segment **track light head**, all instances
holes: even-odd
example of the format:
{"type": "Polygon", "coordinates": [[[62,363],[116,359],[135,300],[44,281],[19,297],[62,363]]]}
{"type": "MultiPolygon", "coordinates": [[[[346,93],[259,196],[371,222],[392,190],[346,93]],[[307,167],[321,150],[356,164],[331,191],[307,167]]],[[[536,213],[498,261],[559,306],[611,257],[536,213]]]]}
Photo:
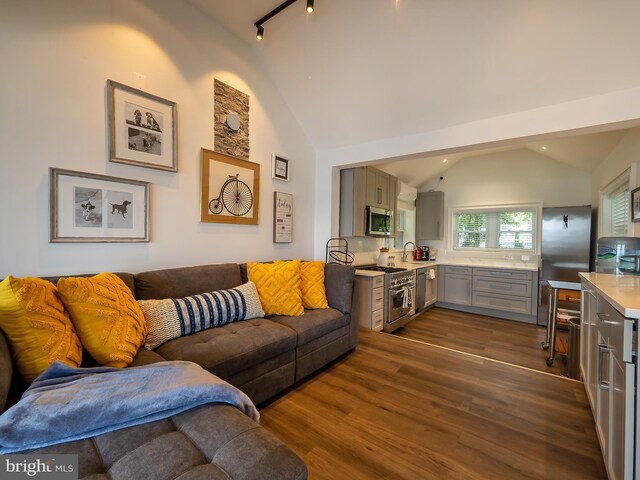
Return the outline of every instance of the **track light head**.
{"type": "Polygon", "coordinates": [[[314,9],[314,0],[307,0],[307,5],[306,9],[308,13],[313,13],[314,9]]]}
{"type": "Polygon", "coordinates": [[[257,40],[262,40],[263,38],[264,32],[264,28],[262,25],[258,25],[257,28],[257,32],[256,36],[257,40]]]}

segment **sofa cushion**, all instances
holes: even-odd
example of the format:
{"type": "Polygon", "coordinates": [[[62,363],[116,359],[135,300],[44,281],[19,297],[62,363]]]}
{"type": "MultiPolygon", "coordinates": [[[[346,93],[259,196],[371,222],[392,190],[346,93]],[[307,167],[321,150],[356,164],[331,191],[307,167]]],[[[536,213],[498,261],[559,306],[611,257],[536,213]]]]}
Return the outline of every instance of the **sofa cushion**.
{"type": "Polygon", "coordinates": [[[322,261],[309,261],[300,263],[301,283],[301,290],[303,307],[307,309],[323,309],[329,307],[326,296],[326,291],[324,283],[325,277],[324,273],[326,264],[322,261]]]}
{"type": "Polygon", "coordinates": [[[58,282],[58,291],[61,299],[67,309],[76,328],[83,346],[98,363],[102,365],[121,368],[130,365],[138,349],[144,342],[147,332],[146,322],[138,304],[129,289],[119,277],[110,273],[102,273],[91,278],[77,277],[61,278],[58,282]]]}
{"type": "Polygon", "coordinates": [[[17,278],[9,276],[0,283],[0,326],[8,339],[17,368],[26,382],[30,383],[43,372],[56,360],[75,367],[79,366],[82,359],[82,347],[75,329],[54,285],[47,281],[34,277],[17,278]]]}
{"type": "Polygon", "coordinates": [[[327,298],[329,305],[343,313],[348,314],[351,312],[352,295],[355,272],[355,268],[351,266],[347,266],[338,264],[327,264],[325,268],[325,283],[327,298]]]}
{"type": "MultiPolygon", "coordinates": [[[[122,272],[111,272],[120,278],[131,291],[135,295],[135,290],[134,275],[130,273],[122,272]]],[[[59,279],[69,277],[76,277],[87,278],[92,277],[96,275],[96,272],[91,274],[78,274],[70,275],[56,276],[40,277],[44,280],[47,280],[57,286],[59,279]]]]}
{"type": "Polygon", "coordinates": [[[296,455],[267,431],[235,408],[225,404],[208,404],[187,411],[170,418],[115,431],[89,439],[61,444],[30,452],[42,454],[79,454],[79,478],[103,478],[113,480],[127,480],[135,478],[174,479],[280,479],[306,479],[306,467],[296,455]]]}
{"type": "Polygon", "coordinates": [[[169,340],[182,336],[190,335],[209,328],[219,327],[231,322],[264,317],[264,315],[255,285],[252,281],[238,287],[200,294],[178,299],[148,300],[139,300],[138,302],[144,314],[148,329],[148,333],[145,344],[146,348],[153,349],[169,340]]]}
{"type": "Polygon", "coordinates": [[[302,315],[304,312],[300,287],[301,281],[299,260],[291,261],[277,261],[273,263],[247,263],[247,269],[248,279],[256,284],[262,306],[266,314],[302,315]]]}
{"type": "Polygon", "coordinates": [[[168,269],[143,272],[135,275],[135,284],[136,298],[140,300],[153,299],[180,298],[207,292],[232,288],[242,284],[240,273],[240,268],[238,264],[218,264],[168,269]]]}
{"type": "Polygon", "coordinates": [[[262,318],[233,323],[220,327],[202,331],[193,335],[182,337],[166,342],[155,350],[159,354],[167,360],[182,360],[191,361],[223,379],[227,378],[243,370],[252,368],[272,358],[293,350],[296,345],[296,334],[289,328],[274,322],[262,318]]]}
{"type": "Polygon", "coordinates": [[[285,326],[295,331],[297,336],[297,347],[302,346],[324,335],[347,325],[351,318],[332,308],[326,309],[306,310],[304,315],[299,317],[284,316],[278,315],[270,316],[269,320],[285,326]]]}

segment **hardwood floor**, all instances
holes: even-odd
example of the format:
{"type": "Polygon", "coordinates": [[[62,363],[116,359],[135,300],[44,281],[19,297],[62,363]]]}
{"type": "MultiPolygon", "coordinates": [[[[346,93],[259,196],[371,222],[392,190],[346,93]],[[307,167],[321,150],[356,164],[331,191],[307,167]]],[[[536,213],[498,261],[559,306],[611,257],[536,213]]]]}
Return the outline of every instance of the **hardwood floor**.
{"type": "Polygon", "coordinates": [[[607,479],[582,383],[507,365],[380,333],[362,331],[356,350],[262,408],[261,424],[292,448],[307,463],[311,479],[510,479],[607,479]]]}
{"type": "MultiPolygon", "coordinates": [[[[416,317],[407,325],[394,333],[396,335],[481,356],[554,374],[561,375],[566,371],[565,357],[557,356],[552,367],[546,365],[547,352],[540,347],[546,335],[546,328],[539,326],[435,307],[416,317]]],[[[566,337],[566,332],[558,331],[558,335],[566,337]]]]}

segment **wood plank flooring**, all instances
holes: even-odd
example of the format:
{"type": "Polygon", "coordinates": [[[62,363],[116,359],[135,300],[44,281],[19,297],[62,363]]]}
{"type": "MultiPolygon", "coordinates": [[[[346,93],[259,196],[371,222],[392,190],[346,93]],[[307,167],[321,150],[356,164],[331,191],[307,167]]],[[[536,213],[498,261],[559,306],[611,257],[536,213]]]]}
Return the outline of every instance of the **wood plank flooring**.
{"type": "MultiPolygon", "coordinates": [[[[557,356],[552,367],[547,366],[545,360],[549,353],[541,348],[541,343],[546,337],[546,327],[462,312],[435,307],[415,318],[407,325],[394,333],[396,335],[485,357],[550,373],[561,375],[566,371],[565,357],[557,356]]],[[[558,335],[566,336],[566,332],[558,331],[558,335]]]]}
{"type": "Polygon", "coordinates": [[[307,463],[311,480],[357,479],[509,479],[607,479],[582,383],[511,366],[376,332],[361,331],[359,344],[354,351],[260,409],[262,417],[261,424],[292,448],[307,463]]]}

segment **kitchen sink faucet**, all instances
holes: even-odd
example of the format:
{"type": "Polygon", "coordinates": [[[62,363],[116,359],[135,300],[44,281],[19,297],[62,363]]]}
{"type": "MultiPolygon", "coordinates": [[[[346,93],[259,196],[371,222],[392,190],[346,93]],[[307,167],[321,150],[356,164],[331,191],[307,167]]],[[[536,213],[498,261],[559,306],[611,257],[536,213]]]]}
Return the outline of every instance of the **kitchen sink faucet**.
{"type": "Polygon", "coordinates": [[[414,249],[414,251],[417,247],[414,242],[406,242],[403,247],[403,253],[401,258],[403,263],[406,262],[406,246],[410,244],[413,245],[414,249]]]}

